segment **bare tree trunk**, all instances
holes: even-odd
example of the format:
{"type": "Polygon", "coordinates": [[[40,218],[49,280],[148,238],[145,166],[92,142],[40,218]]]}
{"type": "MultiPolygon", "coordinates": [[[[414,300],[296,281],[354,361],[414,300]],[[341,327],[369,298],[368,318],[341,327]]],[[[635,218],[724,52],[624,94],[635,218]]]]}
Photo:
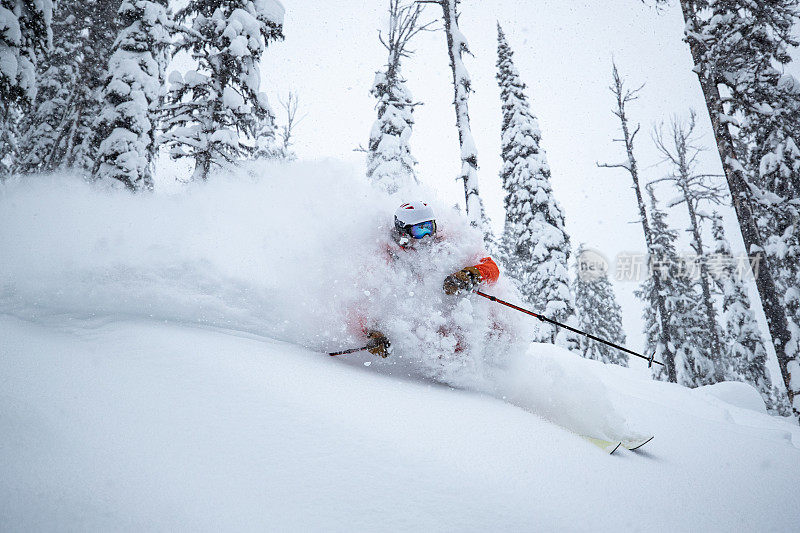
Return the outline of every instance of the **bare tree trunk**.
{"type": "MultiPolygon", "coordinates": [[[[639,182],[638,167],[633,151],[633,141],[640,128],[638,127],[631,133],[628,124],[625,108],[626,103],[637,98],[635,93],[639,91],[625,91],[622,80],[619,75],[615,64],[613,70],[614,84],[611,88],[617,100],[617,109],[614,113],[620,120],[623,133],[623,141],[626,149],[627,163],[613,165],[603,164],[598,166],[609,168],[614,167],[625,168],[631,176],[640,214],[640,219],[649,255],[653,257],[654,246],[646,209],[639,182]]],[[[657,301],[657,310],[659,318],[660,328],[659,343],[665,348],[661,356],[670,382],[677,383],[677,376],[675,364],[675,355],[670,346],[670,318],[666,309],[660,276],[654,274],[652,278],[655,290],[659,297],[657,301]]]]}
{"type": "Polygon", "coordinates": [[[700,278],[701,288],[706,315],[706,325],[711,341],[712,356],[716,362],[714,380],[719,382],[724,380],[723,368],[719,363],[721,359],[722,351],[718,325],[716,319],[717,312],[713,304],[709,282],[709,274],[706,262],[703,258],[704,254],[704,250],[696,211],[692,202],[687,195],[689,191],[683,190],[683,194],[687,199],[686,203],[688,207],[693,244],[693,247],[700,263],[700,278]]]}
{"type": "MultiPolygon", "coordinates": [[[[712,299],[709,271],[705,258],[705,250],[703,244],[700,223],[702,216],[697,209],[700,202],[704,200],[718,204],[722,202],[722,189],[716,186],[703,183],[707,175],[693,174],[693,163],[702,149],[693,145],[693,136],[696,125],[696,114],[692,109],[688,124],[680,123],[677,118],[673,119],[670,128],[674,150],[665,143],[661,127],[654,131],[654,141],[656,146],[672,164],[677,173],[654,181],[668,181],[674,183],[680,191],[686,204],[690,221],[690,232],[692,236],[692,246],[699,262],[700,270],[700,281],[706,326],[708,333],[710,357],[714,362],[714,381],[724,381],[724,367],[720,364],[722,356],[722,344],[719,333],[719,328],[716,318],[717,312],[712,299]]],[[[672,202],[672,207],[682,202],[672,202]]]]}
{"type": "MultiPolygon", "coordinates": [[[[781,305],[776,286],[753,214],[749,187],[742,166],[735,153],[733,139],[726,121],[722,120],[724,112],[721,96],[716,81],[702,71],[702,42],[690,37],[687,39],[712,125],[717,147],[747,252],[750,256],[757,288],[766,317],[781,372],[791,404],[795,393],[791,386],[791,374],[788,367],[790,362],[794,360],[797,354],[787,353],[790,348],[791,335],[785,308],[781,305]]],[[[684,20],[688,28],[696,28],[696,15],[692,0],[680,0],[684,20]]],[[[794,414],[800,414],[796,409],[794,414]]]]}
{"type": "Polygon", "coordinates": [[[292,144],[292,140],[294,129],[303,119],[303,117],[297,118],[297,113],[299,105],[299,96],[291,91],[289,91],[286,103],[280,100],[280,103],[286,112],[286,121],[282,131],[283,148],[288,152],[289,148],[292,144]]]}

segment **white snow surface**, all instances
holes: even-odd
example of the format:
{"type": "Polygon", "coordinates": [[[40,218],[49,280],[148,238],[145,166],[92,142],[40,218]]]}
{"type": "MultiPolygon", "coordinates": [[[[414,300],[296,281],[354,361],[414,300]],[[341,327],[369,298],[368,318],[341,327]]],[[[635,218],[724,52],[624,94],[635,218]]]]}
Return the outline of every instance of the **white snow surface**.
{"type": "MultiPolygon", "coordinates": [[[[739,383],[695,390],[649,380],[631,370],[584,359],[552,345],[529,344],[525,334],[536,322],[494,310],[493,303],[473,297],[452,301],[439,295],[441,271],[482,252],[466,223],[425,189],[406,190],[391,198],[372,190],[353,170],[331,161],[274,166],[258,162],[240,172],[173,192],[136,195],[93,187],[65,177],[40,177],[0,184],[0,491],[0,529],[7,531],[52,530],[422,530],[427,531],[560,530],[792,530],[800,520],[800,426],[756,411],[739,383]],[[423,197],[433,205],[445,238],[423,264],[431,274],[410,276],[398,267],[416,269],[407,259],[389,265],[381,252],[390,218],[402,195],[423,197]],[[347,323],[354,310],[381,324],[396,342],[395,353],[384,361],[362,352],[332,359],[324,353],[361,341],[347,323]],[[620,451],[611,457],[576,434],[656,434],[641,452],[620,451]],[[464,338],[463,360],[435,361],[447,344],[426,330],[438,312],[464,338]],[[479,334],[489,322],[502,324],[505,334],[489,342],[479,334]]],[[[487,290],[514,300],[516,292],[502,283],[487,290]]]]}
{"type": "Polygon", "coordinates": [[[763,398],[753,386],[747,383],[739,382],[722,382],[714,384],[700,387],[694,389],[696,393],[710,396],[727,403],[745,409],[749,409],[761,413],[767,412],[763,398]]]}

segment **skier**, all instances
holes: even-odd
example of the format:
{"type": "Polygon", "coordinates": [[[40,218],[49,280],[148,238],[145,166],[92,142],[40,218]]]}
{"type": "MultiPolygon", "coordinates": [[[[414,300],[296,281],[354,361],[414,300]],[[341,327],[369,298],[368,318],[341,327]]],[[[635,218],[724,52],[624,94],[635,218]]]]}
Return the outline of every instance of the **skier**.
{"type": "MultiPolygon", "coordinates": [[[[426,202],[416,201],[402,204],[395,212],[394,225],[391,231],[392,241],[387,248],[387,260],[393,263],[400,259],[402,254],[413,254],[421,248],[440,241],[441,237],[437,233],[437,226],[433,210],[426,202]]],[[[444,278],[443,291],[450,296],[469,292],[481,284],[493,284],[499,279],[499,269],[491,257],[485,256],[473,265],[465,267],[444,278]]],[[[359,318],[360,328],[369,340],[369,353],[385,358],[391,353],[391,342],[377,327],[366,327],[363,318],[359,318]]],[[[456,352],[464,348],[457,346],[456,352]]]]}

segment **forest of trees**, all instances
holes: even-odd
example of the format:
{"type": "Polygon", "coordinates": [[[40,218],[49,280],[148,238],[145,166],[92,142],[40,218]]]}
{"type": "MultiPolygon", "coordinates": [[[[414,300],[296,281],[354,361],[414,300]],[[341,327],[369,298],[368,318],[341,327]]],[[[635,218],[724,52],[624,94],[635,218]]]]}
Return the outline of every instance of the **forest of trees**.
{"type": "Polygon", "coordinates": [[[3,51],[14,53],[25,70],[14,77],[4,70],[0,84],[3,106],[3,151],[1,175],[49,172],[68,169],[91,179],[119,184],[132,191],[153,189],[152,168],[160,146],[167,148],[171,157],[192,159],[196,179],[206,179],[213,167],[234,162],[261,150],[279,157],[287,155],[275,132],[274,114],[260,86],[259,62],[269,42],[282,38],[283,9],[279,3],[238,0],[192,0],[174,14],[166,0],[59,0],[54,6],[48,2],[16,0],[0,14],[0,20],[18,30],[20,46],[3,51]],[[189,72],[166,74],[170,59],[181,52],[190,55],[197,67],[189,72]],[[264,146],[264,139],[270,140],[274,146],[264,146]]]}
{"type": "MultiPolygon", "coordinates": [[[[623,162],[598,166],[624,169],[629,174],[647,261],[647,275],[636,294],[644,303],[645,352],[665,364],[654,368],[653,377],[693,387],[729,380],[750,382],[774,413],[800,415],[800,158],[796,132],[800,131],[800,82],[786,72],[800,10],[800,0],[672,0],[680,5],[686,28],[673,39],[686,41],[706,110],[684,110],[652,131],[652,142],[670,171],[656,176],[637,163],[640,126],[635,119],[638,85],[630,85],[615,64],[610,65],[610,103],[620,126],[623,162]],[[717,206],[732,206],[748,257],[744,270],[734,257],[717,206]],[[706,175],[697,169],[697,154],[706,147],[717,150],[723,176],[706,175]],[[768,344],[777,357],[783,383],[773,383],[767,370],[768,344]],[[715,146],[702,146],[696,133],[697,123],[710,121],[715,146]],[[679,256],[676,240],[686,229],[694,257],[679,256]],[[686,228],[670,227],[669,212],[689,217],[686,228]],[[762,331],[757,318],[763,308],[767,329],[762,331]],[[677,198],[658,198],[667,190],[679,192],[677,198]],[[752,281],[759,301],[751,299],[748,287],[752,281]]],[[[153,168],[159,154],[191,162],[193,180],[206,180],[215,169],[253,158],[291,160],[291,131],[297,120],[297,95],[289,95],[286,123],[281,127],[261,85],[260,62],[272,42],[283,39],[283,5],[273,0],[187,0],[177,10],[166,0],[0,0],[0,179],[67,170],[90,181],[109,183],[143,195],[154,189],[153,168]],[[194,67],[183,73],[169,72],[170,59],[179,54],[190,59],[194,67]]],[[[387,1],[388,26],[380,29],[379,42],[388,56],[371,85],[378,115],[368,137],[366,177],[389,195],[421,180],[409,145],[417,102],[407,87],[402,65],[412,59],[412,40],[422,32],[440,32],[449,60],[466,218],[484,235],[487,248],[498,254],[528,306],[549,317],[622,345],[625,341],[620,308],[607,272],[587,265],[588,244],[575,249],[564,225],[566,216],[553,191],[545,148],[548,135],[541,131],[523,75],[515,67],[511,44],[498,22],[496,74],[500,94],[502,181],[505,217],[502,235],[494,237],[480,194],[478,151],[471,129],[468,102],[473,89],[463,58],[470,52],[460,26],[460,0],[387,1]]],[[[626,354],[555,328],[537,340],[560,344],[590,359],[628,366],[626,354]]]]}

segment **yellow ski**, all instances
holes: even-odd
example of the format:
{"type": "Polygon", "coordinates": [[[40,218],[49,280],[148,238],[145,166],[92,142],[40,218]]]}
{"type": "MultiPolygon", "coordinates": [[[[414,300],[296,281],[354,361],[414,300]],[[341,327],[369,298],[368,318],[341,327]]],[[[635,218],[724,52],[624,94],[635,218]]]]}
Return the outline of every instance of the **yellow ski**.
{"type": "Polygon", "coordinates": [[[622,442],[618,441],[615,442],[586,436],[583,436],[584,439],[593,444],[597,446],[605,451],[610,455],[614,453],[621,445],[622,447],[622,442]]]}

